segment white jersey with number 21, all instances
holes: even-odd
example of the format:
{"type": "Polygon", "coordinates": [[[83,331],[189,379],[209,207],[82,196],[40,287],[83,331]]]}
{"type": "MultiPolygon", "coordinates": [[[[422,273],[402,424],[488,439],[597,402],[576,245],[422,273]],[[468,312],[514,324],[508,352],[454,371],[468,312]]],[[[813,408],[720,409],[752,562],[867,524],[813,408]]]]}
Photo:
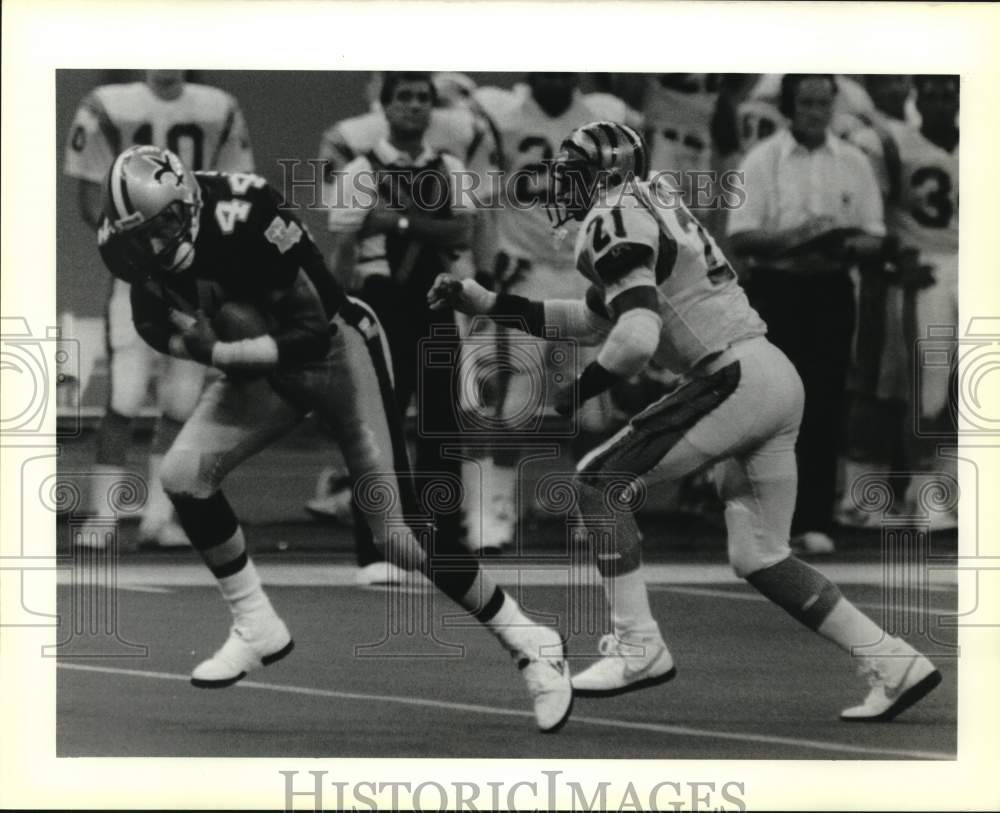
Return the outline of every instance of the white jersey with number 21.
{"type": "Polygon", "coordinates": [[[651,363],[681,375],[708,355],[722,350],[741,340],[766,334],[766,325],[750,305],[732,269],[712,237],[684,205],[667,181],[633,182],[606,191],[584,219],[576,240],[577,269],[603,293],[605,303],[615,316],[615,298],[635,286],[654,286],[658,293],[658,308],[662,321],[660,343],[651,363]]]}

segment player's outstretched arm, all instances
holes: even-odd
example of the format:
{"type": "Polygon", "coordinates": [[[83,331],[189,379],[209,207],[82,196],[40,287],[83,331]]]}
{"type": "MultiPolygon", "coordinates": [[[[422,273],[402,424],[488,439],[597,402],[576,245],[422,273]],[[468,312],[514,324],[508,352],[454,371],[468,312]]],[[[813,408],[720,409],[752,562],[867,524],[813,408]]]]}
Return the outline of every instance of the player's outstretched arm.
{"type": "Polygon", "coordinates": [[[613,324],[605,315],[597,313],[590,305],[582,300],[555,300],[537,301],[514,295],[491,292],[472,279],[460,280],[449,274],[440,274],[427,295],[431,309],[438,310],[447,307],[469,315],[486,315],[511,327],[510,320],[515,318],[523,331],[539,336],[543,335],[546,327],[556,327],[562,337],[576,339],[585,345],[598,345],[609,333],[613,324]]]}

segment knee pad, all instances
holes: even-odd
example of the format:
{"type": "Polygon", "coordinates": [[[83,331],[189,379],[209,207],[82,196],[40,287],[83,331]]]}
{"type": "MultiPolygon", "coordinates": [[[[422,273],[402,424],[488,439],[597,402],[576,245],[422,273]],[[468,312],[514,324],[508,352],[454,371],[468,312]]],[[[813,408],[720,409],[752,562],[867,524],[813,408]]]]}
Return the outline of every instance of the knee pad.
{"type": "Polygon", "coordinates": [[[612,480],[604,477],[596,477],[585,472],[577,475],[574,482],[577,498],[577,514],[590,536],[597,567],[601,575],[606,578],[624,575],[637,569],[641,563],[641,544],[639,531],[633,511],[623,503],[619,506],[613,494],[609,494],[607,490],[626,487],[623,479],[612,480]]]}
{"type": "Polygon", "coordinates": [[[214,467],[211,456],[205,455],[195,449],[191,449],[171,447],[164,457],[160,472],[161,481],[165,492],[172,498],[179,497],[208,498],[218,490],[220,483],[218,478],[213,475],[214,467]]]}

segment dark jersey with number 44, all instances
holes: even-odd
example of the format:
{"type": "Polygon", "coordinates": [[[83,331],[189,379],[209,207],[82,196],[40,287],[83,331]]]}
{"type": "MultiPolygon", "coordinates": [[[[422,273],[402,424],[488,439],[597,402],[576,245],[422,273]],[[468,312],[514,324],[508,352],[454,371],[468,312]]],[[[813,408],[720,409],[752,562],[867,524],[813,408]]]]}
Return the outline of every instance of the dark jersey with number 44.
{"type": "MultiPolygon", "coordinates": [[[[131,287],[133,319],[142,339],[161,352],[167,352],[170,335],[176,331],[177,313],[193,316],[200,309],[210,320],[227,301],[252,305],[266,317],[279,350],[279,365],[286,366],[324,357],[329,344],[329,322],[344,302],[344,293],[329,272],[321,253],[298,218],[281,208],[282,200],[260,175],[235,173],[194,173],[203,198],[193,264],[177,274],[134,281],[131,287]],[[299,271],[309,280],[304,284],[299,271]]],[[[99,243],[103,260],[113,273],[121,262],[113,235],[99,243]]],[[[118,267],[118,275],[128,279],[128,270],[118,267]]],[[[107,225],[103,222],[98,234],[107,234],[107,225]]]]}

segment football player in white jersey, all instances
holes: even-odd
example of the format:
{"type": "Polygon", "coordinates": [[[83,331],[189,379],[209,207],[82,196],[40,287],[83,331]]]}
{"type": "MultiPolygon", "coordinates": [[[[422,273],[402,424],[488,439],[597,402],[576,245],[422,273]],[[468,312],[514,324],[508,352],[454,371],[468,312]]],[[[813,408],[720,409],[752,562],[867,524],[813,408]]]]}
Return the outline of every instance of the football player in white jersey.
{"type": "MultiPolygon", "coordinates": [[[[182,70],[149,70],[144,81],[99,86],[84,98],[76,112],[66,145],[64,172],[79,181],[79,204],[82,218],[96,230],[101,210],[101,184],[115,157],[127,146],[147,143],[174,151],[192,170],[253,171],[254,163],[246,124],[236,99],[218,88],[186,82],[182,70]]],[[[153,443],[149,469],[149,493],[139,530],[140,539],[165,547],[189,544],[159,483],[158,469],[163,456],[196,403],[204,383],[205,369],[197,364],[161,355],[144,343],[133,328],[128,283],[115,279],[107,311],[110,393],[109,403],[98,433],[97,470],[113,477],[124,467],[131,440],[132,423],[143,403],[152,377],[156,375],[160,416],[153,443]]],[[[106,496],[98,489],[91,489],[92,513],[106,513],[106,496]]],[[[107,539],[85,527],[80,543],[103,547],[107,539]]]]}
{"type": "MultiPolygon", "coordinates": [[[[914,380],[916,342],[934,326],[958,326],[958,269],[959,129],[956,121],[959,107],[958,77],[946,75],[915,76],[916,106],[921,122],[919,129],[905,121],[904,87],[897,88],[897,116],[883,116],[875,127],[856,133],[853,140],[869,155],[886,197],[886,230],[899,239],[903,257],[909,257],[909,270],[901,267],[900,279],[886,291],[882,352],[874,362],[878,398],[899,400],[908,406],[907,414],[918,414],[921,421],[946,425],[951,371],[948,367],[922,366],[918,380],[914,380]]],[[[906,432],[908,466],[941,471],[953,477],[955,473],[948,460],[936,459],[933,449],[923,448],[914,432],[906,432]]],[[[932,520],[938,528],[956,527],[956,510],[942,512],[932,512],[932,520]]],[[[860,474],[856,466],[847,465],[847,481],[860,474]]],[[[919,509],[912,493],[906,499],[910,509],[919,509]]],[[[840,514],[845,515],[848,507],[842,504],[840,514]]],[[[915,478],[913,487],[924,485],[915,478]]]]}
{"type": "MultiPolygon", "coordinates": [[[[498,219],[498,251],[494,272],[494,283],[500,290],[538,298],[581,296],[587,285],[573,270],[572,224],[568,238],[557,242],[553,237],[543,203],[549,187],[548,166],[565,132],[602,116],[580,91],[578,73],[533,73],[510,91],[486,86],[475,92],[474,99],[492,120],[499,134],[503,169],[507,172],[498,219]]],[[[519,449],[496,448],[492,457],[478,461],[482,468],[482,547],[495,550],[513,542],[517,516],[514,473],[520,460],[519,449]]],[[[487,368],[495,364],[503,372],[497,406],[501,420],[513,421],[513,415],[533,414],[552,402],[540,403],[538,381],[545,371],[525,369],[529,358],[548,359],[543,342],[539,342],[538,353],[508,353],[509,343],[503,330],[497,330],[498,354],[492,360],[485,351],[478,356],[487,368]]],[[[598,433],[605,430],[614,416],[609,397],[592,402],[579,418],[584,433],[598,433]]],[[[470,530],[470,544],[476,546],[475,527],[470,530]]],[[[602,94],[598,106],[607,109],[606,94],[602,94]]],[[[463,381],[476,376],[463,372],[463,381]]]]}
{"type": "MultiPolygon", "coordinates": [[[[650,133],[651,167],[654,171],[668,170],[684,174],[692,172],[710,170],[712,166],[711,120],[719,90],[721,74],[700,74],[672,73],[651,76],[647,90],[644,110],[650,133]]],[[[689,186],[682,181],[680,185],[687,195],[689,186]]],[[[692,204],[691,198],[687,197],[687,204],[692,204]]]]}
{"type": "Polygon", "coordinates": [[[840,713],[843,720],[888,720],[915,702],[941,682],[940,672],[906,642],[888,635],[842,596],[835,584],[790,553],[789,536],[796,489],[795,443],[803,405],[802,383],[790,361],[765,338],[766,326],[750,305],[718,246],[667,183],[643,180],[648,169],[647,151],[640,135],[629,127],[601,121],[575,130],[563,144],[555,166],[555,226],[572,219],[582,223],[576,243],[577,268],[590,287],[585,298],[537,301],[488,292],[473,281],[441,276],[430,294],[431,300],[470,312],[496,315],[519,314],[533,332],[557,324],[567,335],[602,345],[597,357],[557,401],[562,414],[654,361],[684,377],[681,386],[633,417],[625,428],[580,461],[575,482],[577,516],[586,528],[603,582],[615,630],[601,639],[601,659],[572,679],[578,695],[608,696],[667,681],[675,674],[674,663],[649,608],[634,508],[647,488],[717,464],[717,484],[725,502],[729,560],[739,576],[799,621],[857,657],[873,688],[863,702],[840,713]],[[614,519],[614,533],[606,531],[607,519],[614,519]]]}

